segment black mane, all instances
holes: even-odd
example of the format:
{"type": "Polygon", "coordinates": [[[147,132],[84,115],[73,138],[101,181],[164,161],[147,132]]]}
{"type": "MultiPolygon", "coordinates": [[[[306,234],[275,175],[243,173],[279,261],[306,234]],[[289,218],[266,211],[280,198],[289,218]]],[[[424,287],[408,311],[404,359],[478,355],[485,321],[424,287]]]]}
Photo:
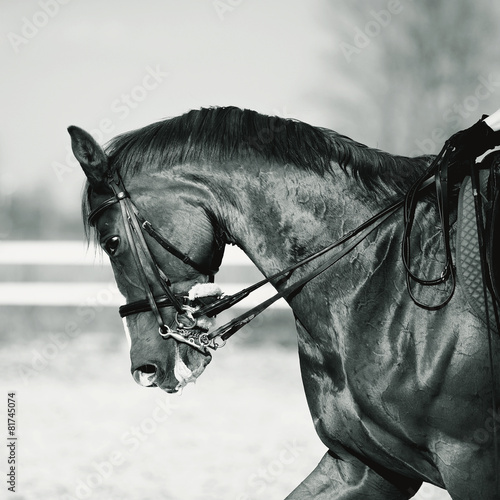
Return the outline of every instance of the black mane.
{"type": "MultiPolygon", "coordinates": [[[[251,110],[244,110],[234,107],[217,107],[190,111],[183,115],[157,122],[142,128],[122,134],[112,139],[105,148],[112,170],[118,170],[124,178],[146,169],[158,170],[185,163],[218,163],[227,161],[254,158],[274,163],[294,165],[298,168],[323,176],[332,171],[332,164],[337,163],[348,175],[352,175],[370,193],[390,198],[403,196],[413,182],[429,164],[431,157],[425,156],[414,158],[393,155],[364,145],[328,129],[317,127],[295,120],[263,115],[251,110]]],[[[87,188],[82,201],[82,208],[87,238],[90,233],[87,218],[90,211],[87,188]]]]}
{"type": "Polygon", "coordinates": [[[346,172],[350,173],[369,189],[377,191],[392,191],[397,195],[404,195],[413,181],[429,162],[429,157],[411,158],[393,155],[361,144],[330,130],[309,125],[300,121],[263,115],[251,110],[244,110],[234,107],[217,107],[190,111],[184,115],[151,124],[143,128],[120,135],[110,141],[106,148],[111,167],[119,170],[123,176],[136,173],[145,168],[158,169],[186,163],[217,163],[254,156],[272,163],[289,164],[322,175],[331,171],[332,162],[338,163],[346,172]]]}

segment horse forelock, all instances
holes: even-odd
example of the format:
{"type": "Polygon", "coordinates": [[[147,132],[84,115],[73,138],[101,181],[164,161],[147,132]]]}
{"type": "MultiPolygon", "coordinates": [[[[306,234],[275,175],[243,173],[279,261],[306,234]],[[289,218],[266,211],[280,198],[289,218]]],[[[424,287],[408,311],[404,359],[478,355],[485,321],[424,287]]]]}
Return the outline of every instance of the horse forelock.
{"type": "Polygon", "coordinates": [[[93,239],[95,248],[100,248],[98,241],[98,235],[93,226],[89,222],[89,217],[92,210],[90,204],[90,198],[91,190],[90,185],[87,180],[84,186],[81,205],[81,210],[83,222],[84,232],[85,238],[88,245],[93,239]]]}
{"type": "Polygon", "coordinates": [[[414,158],[399,156],[368,147],[329,129],[317,127],[296,120],[264,115],[251,110],[228,107],[215,107],[189,111],[183,115],[157,122],[142,128],[117,136],[108,143],[105,149],[110,161],[110,168],[119,171],[124,178],[130,175],[135,175],[145,170],[160,170],[186,163],[209,163],[214,164],[236,160],[262,160],[273,163],[296,165],[299,169],[322,176],[332,172],[332,164],[336,163],[349,175],[358,181],[367,191],[391,193],[402,196],[430,162],[430,156],[414,158]]]}

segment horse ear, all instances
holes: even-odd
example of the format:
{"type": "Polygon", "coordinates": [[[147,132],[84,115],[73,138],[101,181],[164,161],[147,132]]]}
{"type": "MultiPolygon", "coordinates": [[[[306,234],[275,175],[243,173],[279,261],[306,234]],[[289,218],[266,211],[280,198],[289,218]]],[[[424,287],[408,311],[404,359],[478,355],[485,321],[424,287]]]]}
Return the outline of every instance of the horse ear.
{"type": "Polygon", "coordinates": [[[107,190],[108,160],[106,155],[101,147],[89,133],[79,127],[71,126],[67,128],[71,138],[71,143],[73,152],[88,179],[89,183],[94,190],[103,192],[107,190]]]}

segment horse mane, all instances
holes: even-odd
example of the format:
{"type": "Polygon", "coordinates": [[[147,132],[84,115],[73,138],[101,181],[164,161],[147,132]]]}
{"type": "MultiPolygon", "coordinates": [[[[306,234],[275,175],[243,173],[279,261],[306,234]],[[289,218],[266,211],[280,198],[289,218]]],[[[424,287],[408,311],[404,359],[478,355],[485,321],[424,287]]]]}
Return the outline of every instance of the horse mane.
{"type": "Polygon", "coordinates": [[[371,191],[393,191],[395,195],[403,195],[415,179],[429,163],[431,157],[427,156],[412,158],[395,155],[366,146],[329,129],[313,126],[297,120],[264,115],[251,110],[234,107],[215,107],[189,111],[183,115],[157,122],[142,128],[117,136],[108,143],[105,150],[110,159],[111,168],[119,169],[122,175],[137,173],[144,168],[161,169],[185,163],[197,163],[204,162],[217,163],[251,157],[282,164],[290,164],[321,176],[332,171],[332,163],[338,163],[346,173],[350,174],[371,191]]]}
{"type": "MultiPolygon", "coordinates": [[[[297,120],[264,115],[251,110],[234,107],[213,107],[190,111],[180,116],[163,120],[114,137],[105,147],[111,169],[119,171],[122,176],[133,175],[145,169],[159,170],[185,163],[216,163],[253,157],[269,162],[294,165],[298,168],[322,176],[333,171],[331,166],[336,163],[370,193],[391,198],[395,196],[402,197],[416,178],[422,173],[432,159],[429,155],[413,158],[394,155],[362,144],[329,129],[313,126],[297,120]]],[[[82,204],[84,217],[89,213],[87,189],[82,204]]]]}

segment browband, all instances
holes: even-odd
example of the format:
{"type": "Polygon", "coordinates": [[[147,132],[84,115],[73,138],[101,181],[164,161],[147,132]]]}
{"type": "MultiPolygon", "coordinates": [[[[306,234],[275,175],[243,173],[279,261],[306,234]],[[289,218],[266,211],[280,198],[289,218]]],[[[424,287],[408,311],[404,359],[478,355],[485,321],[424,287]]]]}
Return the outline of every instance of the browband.
{"type": "Polygon", "coordinates": [[[119,193],[123,195],[121,198],[114,196],[108,199],[103,202],[88,215],[88,221],[89,225],[94,226],[97,220],[103,212],[113,205],[119,202],[123,198],[129,196],[125,193],[119,193]]]}

